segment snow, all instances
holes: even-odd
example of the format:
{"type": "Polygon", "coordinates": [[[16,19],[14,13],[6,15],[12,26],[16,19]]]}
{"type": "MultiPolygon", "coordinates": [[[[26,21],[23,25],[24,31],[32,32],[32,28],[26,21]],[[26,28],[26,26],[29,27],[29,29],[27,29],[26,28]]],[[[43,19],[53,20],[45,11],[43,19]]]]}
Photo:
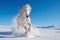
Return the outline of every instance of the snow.
{"type": "MultiPolygon", "coordinates": [[[[60,30],[53,29],[43,28],[33,28],[32,31],[32,35],[34,35],[34,37],[29,37],[23,36],[17,37],[19,36],[14,36],[13,33],[12,28],[2,27],[0,29],[0,40],[60,40],[60,30]],[[40,36],[37,36],[38,35],[40,36]]],[[[28,33],[28,35],[29,35],[29,34],[28,33]]]]}

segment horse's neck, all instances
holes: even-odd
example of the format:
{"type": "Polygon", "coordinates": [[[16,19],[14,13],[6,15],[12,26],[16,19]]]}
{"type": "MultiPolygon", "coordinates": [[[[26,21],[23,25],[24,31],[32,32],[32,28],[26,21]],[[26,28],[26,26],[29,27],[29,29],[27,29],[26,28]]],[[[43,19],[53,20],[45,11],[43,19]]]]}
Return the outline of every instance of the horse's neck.
{"type": "Polygon", "coordinates": [[[26,14],[25,13],[21,13],[17,15],[19,16],[16,18],[22,18],[20,17],[25,18],[26,14]]]}

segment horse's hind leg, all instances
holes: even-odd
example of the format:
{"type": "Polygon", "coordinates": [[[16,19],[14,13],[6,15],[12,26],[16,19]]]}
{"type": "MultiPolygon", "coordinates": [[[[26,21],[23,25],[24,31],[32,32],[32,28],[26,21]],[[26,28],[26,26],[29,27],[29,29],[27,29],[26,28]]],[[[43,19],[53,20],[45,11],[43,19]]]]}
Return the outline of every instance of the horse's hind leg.
{"type": "Polygon", "coordinates": [[[19,22],[17,22],[17,26],[18,30],[20,30],[20,26],[19,22]]]}
{"type": "Polygon", "coordinates": [[[19,31],[20,29],[20,25],[19,24],[17,28],[18,28],[19,31]]]}

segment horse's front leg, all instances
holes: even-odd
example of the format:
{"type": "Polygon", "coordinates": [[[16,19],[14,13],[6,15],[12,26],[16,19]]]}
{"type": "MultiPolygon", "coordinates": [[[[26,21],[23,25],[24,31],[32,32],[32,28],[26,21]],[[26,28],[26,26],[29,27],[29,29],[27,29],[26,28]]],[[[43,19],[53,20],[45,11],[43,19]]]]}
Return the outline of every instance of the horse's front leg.
{"type": "Polygon", "coordinates": [[[24,27],[25,35],[27,33],[27,29],[25,25],[24,27]]]}
{"type": "Polygon", "coordinates": [[[28,28],[28,32],[31,32],[31,23],[28,23],[29,27],[28,28]]]}

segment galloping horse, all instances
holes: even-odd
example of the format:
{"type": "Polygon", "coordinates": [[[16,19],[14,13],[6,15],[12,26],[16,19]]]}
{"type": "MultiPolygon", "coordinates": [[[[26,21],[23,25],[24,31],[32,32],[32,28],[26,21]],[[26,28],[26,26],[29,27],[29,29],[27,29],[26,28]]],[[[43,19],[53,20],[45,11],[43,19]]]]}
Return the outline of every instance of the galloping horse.
{"type": "Polygon", "coordinates": [[[20,11],[19,15],[18,15],[16,20],[18,27],[19,31],[20,29],[24,29],[22,30],[26,32],[24,33],[31,32],[31,27],[32,25],[30,20],[30,16],[31,8],[29,4],[27,4],[21,8],[20,11]]]}

